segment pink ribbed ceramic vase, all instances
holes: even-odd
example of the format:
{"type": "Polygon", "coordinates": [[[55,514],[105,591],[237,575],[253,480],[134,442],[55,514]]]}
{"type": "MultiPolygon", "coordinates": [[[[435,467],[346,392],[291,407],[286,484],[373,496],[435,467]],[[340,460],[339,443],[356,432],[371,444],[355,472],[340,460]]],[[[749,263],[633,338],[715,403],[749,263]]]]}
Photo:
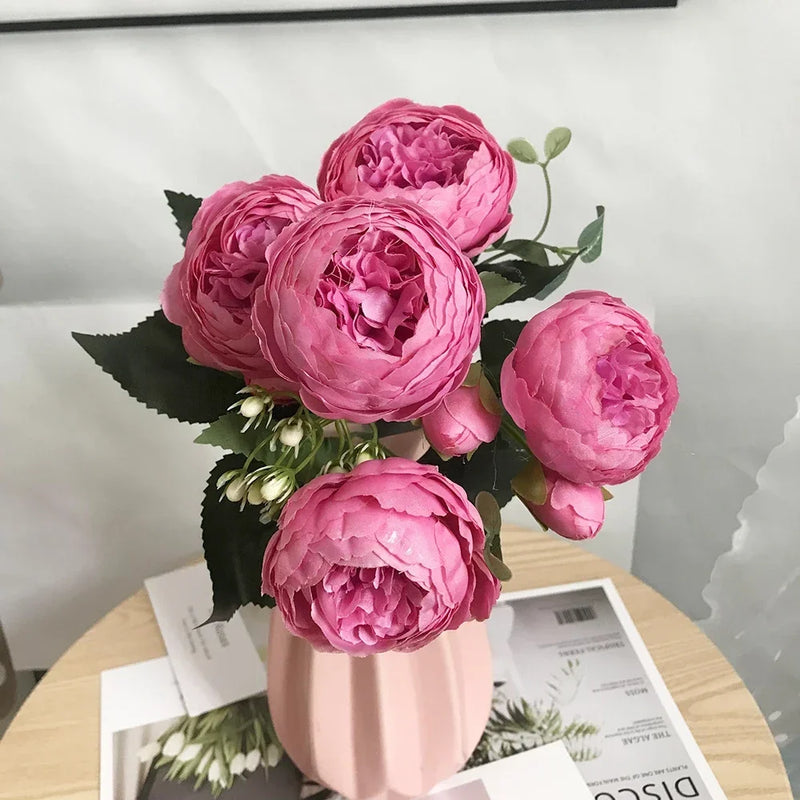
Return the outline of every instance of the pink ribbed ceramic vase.
{"type": "Polygon", "coordinates": [[[445,634],[415,653],[388,653],[361,658],[315,651],[308,642],[287,632],[279,613],[273,613],[268,653],[268,696],[271,715],[277,733],[289,756],[304,774],[352,800],[403,800],[420,796],[464,765],[480,738],[489,715],[492,692],[492,663],[485,623],[471,622],[445,634]]]}

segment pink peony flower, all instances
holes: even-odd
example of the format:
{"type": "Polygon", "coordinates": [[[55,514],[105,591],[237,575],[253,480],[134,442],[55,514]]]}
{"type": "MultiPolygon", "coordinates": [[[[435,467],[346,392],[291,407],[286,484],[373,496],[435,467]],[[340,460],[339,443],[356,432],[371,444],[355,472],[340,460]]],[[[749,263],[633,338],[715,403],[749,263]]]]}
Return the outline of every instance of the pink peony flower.
{"type": "Polygon", "coordinates": [[[459,106],[438,107],[419,105],[405,99],[394,99],[374,109],[352,128],[333,142],[324,156],[318,178],[319,191],[325,201],[344,196],[357,196],[371,199],[396,197],[417,203],[434,216],[451,234],[468,256],[476,255],[501,236],[511,224],[510,202],[516,186],[516,174],[512,158],[485,128],[479,118],[459,106]]]}
{"type": "Polygon", "coordinates": [[[522,502],[541,523],[565,538],[576,540],[593,538],[601,528],[605,517],[605,504],[601,489],[595,486],[576,484],[545,468],[544,472],[548,497],[543,505],[535,505],[522,497],[522,502]]]}
{"type": "Polygon", "coordinates": [[[416,418],[435,408],[447,394],[462,383],[479,342],[481,321],[485,310],[485,294],[474,267],[443,228],[419,207],[396,200],[374,201],[346,198],[317,206],[302,221],[280,235],[269,249],[270,271],[254,302],[253,321],[264,355],[286,381],[298,385],[303,404],[317,415],[363,423],[382,419],[396,421],[416,418]]]}
{"type": "Polygon", "coordinates": [[[516,346],[501,367],[502,400],[511,417],[524,431],[532,452],[543,464],[572,482],[597,485],[622,483],[639,474],[657,453],[678,399],[677,383],[660,342],[645,318],[619,300],[601,292],[575,292],[534,317],[523,329],[516,346]]]}
{"type": "Polygon", "coordinates": [[[201,364],[222,370],[242,372],[248,383],[255,383],[269,390],[286,390],[294,388],[278,376],[264,357],[252,328],[251,309],[254,291],[264,282],[268,269],[265,251],[279,233],[320,202],[315,192],[289,176],[267,175],[253,183],[237,182],[226,185],[204,200],[194,219],[187,241],[184,257],[174,267],[165,284],[161,300],[164,312],[168,319],[182,328],[183,344],[188,354],[201,364]]]}
{"type": "Polygon", "coordinates": [[[366,462],[347,474],[330,474],[316,478],[292,495],[281,513],[278,531],[270,541],[264,557],[262,591],[274,597],[288,629],[322,651],[341,651],[354,655],[367,655],[391,650],[412,651],[424,646],[444,631],[454,629],[470,619],[486,620],[501,588],[483,560],[484,532],[480,517],[462,489],[440,474],[436,468],[399,458],[366,462]]]}
{"type": "Polygon", "coordinates": [[[482,443],[493,441],[500,429],[501,416],[488,410],[481,401],[479,386],[461,386],[447,396],[438,408],[422,417],[422,426],[429,443],[441,454],[447,456],[465,455],[473,451],[482,443]]]}

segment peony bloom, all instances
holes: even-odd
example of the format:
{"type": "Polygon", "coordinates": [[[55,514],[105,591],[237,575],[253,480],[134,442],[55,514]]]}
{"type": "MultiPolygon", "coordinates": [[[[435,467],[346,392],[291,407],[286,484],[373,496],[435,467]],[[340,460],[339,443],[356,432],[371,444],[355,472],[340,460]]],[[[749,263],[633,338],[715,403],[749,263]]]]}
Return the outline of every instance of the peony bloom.
{"type": "Polygon", "coordinates": [[[479,341],[481,321],[485,310],[485,295],[475,268],[444,229],[418,206],[394,200],[376,202],[347,198],[317,206],[306,218],[280,235],[269,249],[270,271],[253,304],[253,323],[265,357],[287,383],[298,385],[303,404],[319,416],[366,423],[381,419],[393,421],[409,420],[427,413],[464,380],[479,341]]]}
{"type": "Polygon", "coordinates": [[[476,255],[505,233],[511,223],[510,202],[516,186],[516,175],[513,160],[485,128],[478,117],[458,106],[439,107],[419,105],[405,99],[394,99],[374,109],[352,128],[334,141],[324,156],[318,178],[318,188],[323,199],[331,200],[344,196],[356,196],[371,199],[397,197],[419,204],[435,217],[451,234],[468,256],[476,255]]]}
{"type": "Polygon", "coordinates": [[[288,629],[321,650],[366,655],[393,650],[414,651],[444,632],[472,619],[486,620],[499,594],[499,584],[486,565],[483,555],[485,536],[480,517],[462,488],[441,475],[435,467],[397,458],[362,463],[350,473],[322,475],[293,494],[281,514],[278,531],[270,541],[264,557],[262,591],[274,596],[288,629]]]}
{"type": "Polygon", "coordinates": [[[501,420],[501,415],[488,410],[481,401],[479,386],[461,386],[447,396],[439,407],[422,418],[422,425],[425,435],[433,448],[442,455],[449,456],[465,455],[473,451],[482,443],[493,441],[499,431],[501,420]]]}
{"type": "Polygon", "coordinates": [[[514,349],[503,364],[501,375],[502,402],[516,423],[523,429],[532,452],[547,467],[571,481],[596,485],[622,483],[639,474],[657,453],[678,399],[677,383],[659,340],[645,318],[618,299],[601,292],[575,292],[534,317],[524,328],[514,349]]]}
{"type": "Polygon", "coordinates": [[[204,200],[194,219],[183,259],[175,265],[164,286],[161,301],[166,318],[182,328],[183,344],[188,354],[201,364],[221,370],[241,372],[249,383],[255,383],[268,390],[285,390],[293,388],[277,376],[262,354],[252,328],[251,311],[253,294],[263,283],[267,273],[266,249],[281,231],[304,216],[306,212],[320,202],[316,192],[290,177],[269,174],[253,183],[237,182],[226,185],[204,200]]]}
{"type": "Polygon", "coordinates": [[[544,472],[546,484],[547,498],[544,504],[536,505],[521,497],[522,502],[541,523],[558,534],[568,539],[579,540],[593,538],[601,528],[605,517],[605,504],[601,488],[595,486],[576,484],[545,468],[544,472]]]}

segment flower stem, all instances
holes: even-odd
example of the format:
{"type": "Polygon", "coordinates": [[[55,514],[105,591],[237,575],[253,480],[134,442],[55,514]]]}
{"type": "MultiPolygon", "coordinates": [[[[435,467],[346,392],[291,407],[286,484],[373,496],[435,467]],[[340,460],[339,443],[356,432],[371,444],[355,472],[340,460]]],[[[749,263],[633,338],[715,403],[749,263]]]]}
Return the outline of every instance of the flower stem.
{"type": "Polygon", "coordinates": [[[523,433],[509,417],[503,416],[501,423],[501,429],[508,437],[521,446],[529,453],[531,453],[530,449],[523,433]]]}
{"type": "Polygon", "coordinates": [[[547,165],[541,165],[545,183],[546,193],[546,209],[545,216],[540,229],[532,241],[537,242],[545,232],[549,223],[552,206],[552,190],[547,165]]]}

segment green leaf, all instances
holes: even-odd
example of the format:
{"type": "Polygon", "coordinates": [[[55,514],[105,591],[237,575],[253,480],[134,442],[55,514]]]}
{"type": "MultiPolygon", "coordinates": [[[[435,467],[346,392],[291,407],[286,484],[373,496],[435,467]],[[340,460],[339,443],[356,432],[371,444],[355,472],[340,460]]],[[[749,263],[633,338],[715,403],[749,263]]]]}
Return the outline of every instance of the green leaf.
{"type": "Polygon", "coordinates": [[[490,271],[496,272],[510,281],[523,283],[521,287],[504,302],[516,302],[532,298],[543,300],[564,282],[571,269],[577,261],[578,254],[572,254],[566,262],[549,266],[541,266],[522,261],[507,261],[490,264],[485,268],[490,271]]]}
{"type": "Polygon", "coordinates": [[[225,413],[239,389],[244,385],[243,380],[217,370],[189,363],[181,339],[181,329],[167,320],[162,311],[159,310],[128,332],[112,335],[93,335],[73,332],[72,336],[103,370],[113,377],[131,396],[158,412],[181,421],[196,423],[211,422],[225,413]]]}
{"type": "Polygon", "coordinates": [[[495,389],[499,388],[500,372],[503,362],[515,345],[520,334],[526,323],[522,321],[510,320],[496,320],[487,322],[482,326],[481,341],[481,360],[484,371],[495,389]]]}
{"type": "Polygon", "coordinates": [[[507,146],[508,151],[514,159],[523,163],[534,164],[538,162],[538,158],[535,149],[527,139],[519,137],[510,141],[507,146]]]}
{"type": "MultiPolygon", "coordinates": [[[[236,412],[231,412],[220,417],[205,428],[194,440],[197,444],[207,444],[244,455],[249,455],[253,450],[267,435],[269,428],[262,425],[257,428],[252,427],[243,433],[242,429],[247,420],[240,414],[236,412]]],[[[275,405],[272,415],[273,422],[292,416],[297,409],[297,405],[293,403],[275,405]]],[[[264,448],[255,459],[263,463],[273,463],[277,454],[269,452],[268,448],[264,448]]]]}
{"type": "Polygon", "coordinates": [[[593,262],[601,255],[604,229],[604,220],[605,208],[602,206],[597,206],[597,218],[587,225],[581,233],[578,239],[578,246],[580,249],[580,256],[581,260],[587,263],[593,262]]]}
{"type": "Polygon", "coordinates": [[[512,573],[509,567],[492,553],[490,552],[485,554],[486,563],[493,575],[499,580],[504,582],[510,580],[512,577],[512,573]]]}
{"type": "Polygon", "coordinates": [[[220,498],[216,484],[219,476],[228,471],[243,467],[244,457],[232,453],[219,460],[211,473],[205,489],[201,516],[204,554],[213,587],[213,611],[206,622],[227,621],[240,606],[251,603],[261,606],[274,606],[274,599],[261,595],[261,571],[264,553],[268,542],[277,529],[277,522],[262,523],[259,519],[259,510],[257,506],[246,505],[240,511],[240,505],[220,498]]]}
{"type": "Polygon", "coordinates": [[[492,442],[484,444],[477,448],[469,459],[465,457],[454,457],[446,461],[431,449],[421,458],[420,462],[437,466],[442,474],[462,486],[471,502],[475,503],[480,492],[484,491],[493,495],[500,508],[506,505],[514,495],[510,483],[513,477],[527,461],[528,455],[511,443],[499,437],[492,442]]]}
{"type": "Polygon", "coordinates": [[[571,141],[572,135],[570,129],[563,127],[556,127],[547,134],[544,147],[546,159],[549,161],[555,158],[565,150],[571,141]]]}
{"type": "Polygon", "coordinates": [[[514,240],[508,240],[499,245],[496,243],[494,248],[516,256],[526,262],[535,265],[547,266],[549,264],[547,251],[540,243],[524,239],[518,239],[514,240]]]}
{"type": "Polygon", "coordinates": [[[513,281],[494,271],[480,272],[480,277],[486,297],[486,313],[498,305],[505,302],[520,289],[522,288],[522,284],[513,281]]]}
{"type": "Polygon", "coordinates": [[[476,497],[475,505],[481,517],[488,538],[493,538],[499,534],[502,522],[501,517],[500,508],[494,496],[488,492],[484,491],[480,491],[476,497]]]}
{"type": "Polygon", "coordinates": [[[164,193],[176,223],[183,244],[185,245],[189,233],[191,229],[193,220],[203,200],[194,196],[165,189],[164,193]]]}
{"type": "Polygon", "coordinates": [[[537,506],[542,505],[547,501],[547,492],[546,481],[542,465],[537,459],[531,458],[523,468],[511,481],[511,485],[515,493],[525,500],[537,506]]]}

